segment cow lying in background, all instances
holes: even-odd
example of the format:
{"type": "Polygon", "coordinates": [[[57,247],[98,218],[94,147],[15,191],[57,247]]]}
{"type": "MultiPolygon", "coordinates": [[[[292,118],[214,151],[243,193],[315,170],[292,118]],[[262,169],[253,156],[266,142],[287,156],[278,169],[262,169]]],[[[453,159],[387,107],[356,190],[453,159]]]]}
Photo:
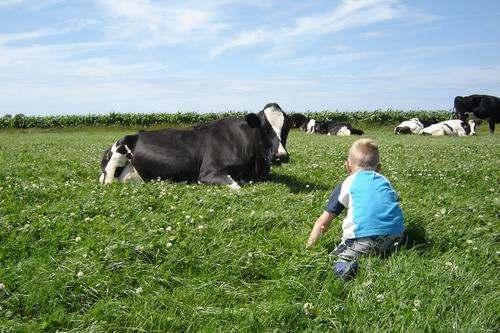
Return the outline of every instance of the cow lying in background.
{"type": "Polygon", "coordinates": [[[417,118],[412,118],[412,119],[405,121],[404,121],[397,126],[395,127],[394,132],[396,134],[419,134],[424,128],[425,127],[421,121],[417,118]]]}
{"type": "MultiPolygon", "coordinates": [[[[473,114],[476,118],[488,120],[489,125],[489,130],[492,135],[494,132],[496,123],[500,122],[500,98],[494,96],[484,95],[472,95],[464,97],[458,96],[454,98],[454,105],[455,111],[459,119],[466,122],[468,115],[473,114]]],[[[475,133],[475,123],[472,129],[471,133],[475,133]]]]}
{"type": "Polygon", "coordinates": [[[230,185],[231,189],[239,189],[238,181],[259,181],[265,179],[270,171],[270,165],[288,161],[289,155],[285,148],[290,125],[290,119],[275,102],[267,105],[257,114],[248,114],[244,119],[236,118],[228,118],[215,121],[188,129],[166,129],[151,131],[142,131],[132,135],[127,135],[117,141],[105,151],[101,164],[100,183],[107,184],[117,180],[123,182],[131,181],[168,180],[230,185]]]}
{"type": "Polygon", "coordinates": [[[307,124],[306,131],[306,133],[314,133],[315,131],[316,124],[316,120],[314,119],[310,119],[307,124]]]}
{"type": "Polygon", "coordinates": [[[429,126],[438,122],[439,121],[435,120],[420,121],[419,118],[412,118],[412,119],[405,121],[404,121],[394,128],[394,133],[397,134],[419,134],[425,127],[429,127],[429,126]]]}
{"type": "Polygon", "coordinates": [[[320,121],[315,122],[314,128],[314,132],[321,134],[334,135],[339,136],[362,135],[365,133],[362,130],[353,128],[351,124],[346,122],[339,122],[327,120],[328,121],[320,121]]]}
{"type": "Polygon", "coordinates": [[[299,128],[304,131],[306,131],[308,122],[309,122],[309,118],[302,114],[298,113],[293,113],[295,114],[290,115],[291,124],[291,128],[299,128]]]}
{"type": "Polygon", "coordinates": [[[420,131],[419,134],[436,136],[451,135],[466,136],[470,133],[470,129],[469,124],[465,122],[458,119],[453,120],[449,120],[437,123],[429,126],[420,131]]]}

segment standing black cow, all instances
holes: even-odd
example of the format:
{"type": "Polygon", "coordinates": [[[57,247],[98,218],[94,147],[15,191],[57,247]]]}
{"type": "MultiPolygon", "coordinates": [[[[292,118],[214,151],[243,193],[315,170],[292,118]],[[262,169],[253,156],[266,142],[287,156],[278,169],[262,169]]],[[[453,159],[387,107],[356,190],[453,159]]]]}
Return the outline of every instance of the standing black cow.
{"type": "Polygon", "coordinates": [[[496,123],[500,122],[500,98],[487,95],[472,95],[464,97],[458,96],[454,98],[454,107],[458,117],[461,121],[466,121],[467,117],[472,114],[475,117],[488,120],[490,133],[494,133],[496,123]]]}
{"type": "Polygon", "coordinates": [[[102,159],[100,182],[106,184],[116,180],[124,182],[133,180],[142,181],[161,179],[228,185],[234,189],[239,189],[238,181],[264,180],[270,172],[270,165],[288,161],[289,155],[285,148],[290,125],[289,118],[276,103],[269,103],[257,114],[248,114],[244,119],[228,118],[215,121],[188,129],[165,129],[153,131],[143,131],[123,137],[106,150],[102,159]]]}
{"type": "Polygon", "coordinates": [[[340,122],[328,120],[324,121],[316,121],[314,127],[314,132],[322,134],[342,136],[359,135],[363,135],[364,133],[362,130],[354,128],[350,123],[344,122],[340,122]]]}

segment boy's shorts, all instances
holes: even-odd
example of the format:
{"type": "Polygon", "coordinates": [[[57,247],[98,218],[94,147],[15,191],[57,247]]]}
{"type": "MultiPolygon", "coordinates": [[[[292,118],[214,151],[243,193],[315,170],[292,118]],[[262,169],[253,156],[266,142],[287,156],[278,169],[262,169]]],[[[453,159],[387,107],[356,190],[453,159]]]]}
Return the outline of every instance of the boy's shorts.
{"type": "Polygon", "coordinates": [[[357,260],[358,257],[364,255],[370,255],[379,254],[383,255],[388,254],[395,249],[398,243],[402,241],[403,235],[385,235],[381,236],[376,236],[364,237],[352,239],[348,239],[339,244],[330,254],[330,256],[338,257],[338,261],[350,262],[357,260]]]}

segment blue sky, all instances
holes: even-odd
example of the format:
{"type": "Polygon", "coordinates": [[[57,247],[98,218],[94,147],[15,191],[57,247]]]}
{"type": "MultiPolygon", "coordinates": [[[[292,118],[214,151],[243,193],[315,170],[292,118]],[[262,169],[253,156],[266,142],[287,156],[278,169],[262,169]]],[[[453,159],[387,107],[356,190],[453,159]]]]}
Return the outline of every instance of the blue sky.
{"type": "Polygon", "coordinates": [[[29,115],[125,112],[163,112],[192,111],[201,112],[239,110],[259,111],[267,102],[278,102],[286,111],[298,111],[331,109],[348,110],[384,108],[413,109],[450,109],[454,96],[476,93],[500,95],[500,0],[457,1],[349,0],[268,1],[208,0],[161,1],[143,0],[0,0],[0,115],[22,113],[29,115]]]}

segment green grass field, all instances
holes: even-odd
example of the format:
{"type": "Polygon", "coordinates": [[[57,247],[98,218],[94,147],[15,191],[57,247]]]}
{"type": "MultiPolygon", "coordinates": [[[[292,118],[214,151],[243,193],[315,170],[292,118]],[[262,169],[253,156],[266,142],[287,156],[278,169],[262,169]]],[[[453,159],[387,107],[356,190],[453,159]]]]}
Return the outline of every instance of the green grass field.
{"type": "Polygon", "coordinates": [[[271,179],[265,183],[245,185],[240,192],[232,192],[227,187],[160,182],[137,185],[116,183],[105,187],[98,184],[100,156],[106,147],[132,129],[10,130],[0,133],[0,331],[67,331],[90,332],[117,331],[246,331],[279,330],[412,331],[417,330],[498,332],[500,307],[498,233],[500,154],[498,135],[488,135],[484,123],[478,136],[463,138],[442,137],[395,136],[388,126],[367,130],[367,136],[379,140],[384,173],[400,193],[408,230],[413,242],[386,259],[375,257],[361,259],[359,277],[347,284],[334,277],[328,255],[341,237],[341,219],[311,251],[304,247],[314,220],[321,213],[332,187],[346,177],[343,164],[353,137],[342,138],[314,135],[292,131],[287,141],[292,163],[272,170],[271,179]]]}

